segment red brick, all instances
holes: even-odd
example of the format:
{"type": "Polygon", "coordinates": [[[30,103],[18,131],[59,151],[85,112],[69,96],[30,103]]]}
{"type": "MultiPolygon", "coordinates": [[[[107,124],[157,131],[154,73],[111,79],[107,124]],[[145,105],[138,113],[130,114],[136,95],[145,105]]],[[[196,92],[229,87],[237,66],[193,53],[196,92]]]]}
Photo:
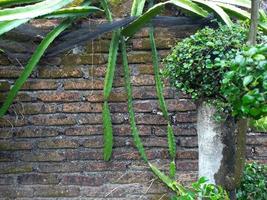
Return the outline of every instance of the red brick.
{"type": "Polygon", "coordinates": [[[42,67],[44,68],[40,68],[39,73],[39,77],[42,78],[79,78],[83,77],[83,73],[82,70],[76,67],[77,68],[54,68],[56,67],[50,68],[46,68],[42,67]]]}
{"type": "Polygon", "coordinates": [[[177,113],[175,116],[175,118],[176,122],[180,123],[181,121],[181,123],[192,122],[196,122],[197,120],[197,116],[195,112],[184,112],[186,113],[179,112],[181,113],[177,113]]]}
{"type": "Polygon", "coordinates": [[[62,64],[66,66],[72,66],[81,65],[92,64],[96,65],[97,64],[102,64],[106,63],[108,59],[108,55],[106,54],[94,53],[92,57],[92,54],[80,55],[68,55],[63,57],[62,60],[62,64]]]}
{"type": "Polygon", "coordinates": [[[38,152],[26,153],[22,153],[20,159],[24,161],[40,162],[51,161],[62,161],[66,158],[62,154],[55,151],[51,151],[53,152],[38,152]]]}
{"type": "Polygon", "coordinates": [[[67,102],[80,101],[81,99],[81,94],[78,92],[41,92],[43,93],[38,93],[37,98],[42,101],[47,102],[63,102],[61,101],[67,102]]]}
{"type": "Polygon", "coordinates": [[[31,124],[38,125],[52,125],[50,126],[57,125],[72,125],[76,124],[76,117],[75,115],[65,114],[57,114],[51,115],[53,114],[44,115],[38,115],[29,117],[29,121],[31,124]]]}
{"type": "Polygon", "coordinates": [[[73,197],[78,197],[80,194],[80,190],[78,187],[66,186],[38,186],[34,187],[34,196],[37,197],[73,197]]]}
{"type": "Polygon", "coordinates": [[[12,163],[6,164],[1,164],[0,169],[0,174],[13,174],[28,173],[33,171],[33,168],[31,164],[19,164],[17,163],[15,164],[11,162],[12,163]]]}
{"type": "Polygon", "coordinates": [[[77,90],[94,89],[103,89],[104,85],[104,80],[99,80],[91,78],[93,79],[91,80],[66,80],[64,83],[64,88],[67,90],[77,90]]]}
{"type": "Polygon", "coordinates": [[[25,197],[32,198],[33,196],[33,188],[25,187],[23,186],[18,188],[7,186],[0,186],[0,197],[1,197],[5,199],[12,199],[25,197]]]}
{"type": "Polygon", "coordinates": [[[82,102],[79,102],[75,103],[67,103],[63,104],[63,112],[76,113],[89,113],[102,112],[102,103],[98,103],[82,102]]]}
{"type": "Polygon", "coordinates": [[[24,150],[28,150],[32,149],[32,147],[31,143],[22,141],[16,142],[15,142],[8,140],[1,140],[0,143],[0,150],[3,151],[9,151],[24,150]]]}
{"type": "Polygon", "coordinates": [[[22,138],[33,138],[44,137],[48,137],[57,136],[59,134],[60,130],[61,129],[50,127],[25,127],[21,128],[17,128],[14,130],[13,131],[15,137],[22,138]]]}
{"type": "Polygon", "coordinates": [[[77,148],[79,146],[79,142],[76,140],[69,140],[65,138],[61,138],[63,139],[57,139],[45,141],[42,141],[37,144],[38,147],[42,149],[53,149],[70,148],[77,148]]]}
{"type": "Polygon", "coordinates": [[[7,67],[1,67],[0,74],[0,78],[18,78],[22,71],[22,68],[9,66],[7,67]]]}
{"type": "Polygon", "coordinates": [[[28,80],[28,81],[24,83],[23,88],[22,86],[21,90],[42,90],[49,89],[47,90],[57,89],[59,85],[58,82],[57,82],[53,80],[43,80],[37,79],[39,80],[35,79],[37,80],[28,80]]]}
{"type": "Polygon", "coordinates": [[[68,175],[63,177],[61,183],[64,185],[72,185],[89,186],[99,186],[103,184],[107,181],[103,175],[104,174],[91,174],[87,176],[75,175],[68,175]]]}
{"type": "Polygon", "coordinates": [[[57,175],[53,175],[49,174],[48,175],[42,174],[26,174],[18,176],[18,183],[24,185],[33,185],[37,184],[44,185],[49,185],[58,184],[60,180],[58,179],[57,175]]]}
{"type": "Polygon", "coordinates": [[[102,126],[103,125],[93,125],[89,126],[85,126],[73,127],[65,129],[65,135],[79,136],[90,135],[98,135],[102,134],[103,131],[102,126]]]}
{"type": "MultiPolygon", "coordinates": [[[[155,42],[156,42],[157,49],[170,49],[176,42],[177,41],[173,38],[166,37],[162,38],[157,38],[159,37],[155,38],[155,42]]],[[[149,38],[145,38],[141,40],[139,39],[134,39],[132,40],[133,44],[133,49],[136,50],[151,50],[151,48],[149,38]]]]}
{"type": "Polygon", "coordinates": [[[103,149],[91,149],[87,150],[72,150],[64,151],[64,155],[66,159],[66,160],[70,161],[71,160],[98,160],[103,157],[102,150],[103,149]]]}
{"type": "Polygon", "coordinates": [[[3,92],[9,91],[11,84],[10,82],[6,81],[1,81],[0,84],[0,91],[3,92]]]}

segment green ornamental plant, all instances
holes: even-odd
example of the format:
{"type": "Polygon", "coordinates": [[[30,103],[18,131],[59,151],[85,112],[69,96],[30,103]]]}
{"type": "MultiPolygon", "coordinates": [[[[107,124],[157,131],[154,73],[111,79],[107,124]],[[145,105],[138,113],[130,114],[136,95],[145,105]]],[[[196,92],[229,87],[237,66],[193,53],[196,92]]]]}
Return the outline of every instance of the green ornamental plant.
{"type": "Polygon", "coordinates": [[[254,163],[246,164],[243,174],[243,177],[241,183],[241,184],[237,191],[237,199],[240,200],[260,200],[267,199],[267,165],[265,164],[254,163]]]}
{"type": "Polygon", "coordinates": [[[261,44],[250,48],[247,48],[242,52],[237,55],[235,59],[227,70],[229,70],[224,75],[222,82],[221,90],[221,94],[227,99],[227,101],[231,106],[232,115],[236,117],[259,119],[265,117],[267,114],[267,58],[266,60],[267,52],[267,44],[261,44]]]}
{"type": "MultiPolygon", "coordinates": [[[[173,49],[170,55],[167,56],[164,61],[166,67],[162,73],[169,78],[171,84],[185,93],[191,95],[194,100],[201,101],[207,101],[212,103],[216,106],[218,113],[214,116],[216,120],[221,120],[224,114],[229,114],[232,110],[232,103],[228,99],[231,87],[226,89],[226,86],[222,83],[226,84],[226,80],[225,76],[227,76],[233,59],[235,59],[237,53],[246,47],[247,36],[248,34],[248,29],[245,25],[239,24],[234,24],[230,30],[227,26],[218,24],[220,26],[216,29],[207,27],[199,31],[195,34],[178,43],[173,49]],[[228,90],[228,96],[226,93],[228,90]]],[[[262,33],[260,33],[258,38],[261,43],[264,39],[264,37],[262,33]]],[[[237,93],[232,93],[233,97],[237,93]]],[[[237,101],[239,96],[235,96],[237,101]]]]}

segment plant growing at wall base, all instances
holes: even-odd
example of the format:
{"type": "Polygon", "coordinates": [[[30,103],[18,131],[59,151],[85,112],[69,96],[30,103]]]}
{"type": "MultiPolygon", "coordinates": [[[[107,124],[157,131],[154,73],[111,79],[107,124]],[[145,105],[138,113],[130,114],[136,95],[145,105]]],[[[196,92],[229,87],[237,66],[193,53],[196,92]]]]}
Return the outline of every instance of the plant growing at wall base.
{"type": "Polygon", "coordinates": [[[267,166],[266,164],[254,163],[249,163],[248,165],[247,163],[243,172],[243,176],[240,187],[238,188],[237,193],[237,199],[240,200],[254,200],[267,199],[267,166]]]}

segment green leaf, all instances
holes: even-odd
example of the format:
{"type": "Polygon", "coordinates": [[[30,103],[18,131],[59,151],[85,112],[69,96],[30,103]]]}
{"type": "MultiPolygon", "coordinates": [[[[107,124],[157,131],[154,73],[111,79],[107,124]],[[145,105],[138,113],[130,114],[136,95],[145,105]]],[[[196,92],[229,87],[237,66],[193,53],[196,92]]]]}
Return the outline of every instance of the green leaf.
{"type": "Polygon", "coordinates": [[[247,8],[251,8],[251,0],[208,0],[214,2],[218,2],[222,3],[229,4],[242,7],[247,8]]]}
{"type": "Polygon", "coordinates": [[[160,80],[159,67],[158,60],[159,60],[156,47],[154,36],[154,31],[152,27],[151,27],[149,31],[150,45],[151,46],[152,56],[153,68],[155,76],[154,77],[156,85],[156,89],[159,105],[165,119],[168,120],[168,113],[167,108],[163,94],[163,85],[161,79],[160,80]]]}
{"type": "Polygon", "coordinates": [[[127,103],[129,115],[129,119],[131,128],[132,136],[133,134],[134,143],[137,148],[142,159],[146,162],[148,162],[148,161],[141,139],[139,135],[139,132],[136,126],[135,118],[132,100],[133,99],[132,94],[132,89],[130,79],[130,75],[128,63],[126,48],[125,39],[124,37],[121,37],[121,43],[122,61],[124,73],[124,79],[126,91],[128,99],[127,103]]]}
{"type": "Polygon", "coordinates": [[[234,24],[233,23],[230,18],[229,15],[226,14],[224,10],[215,4],[215,3],[202,0],[193,0],[191,1],[196,2],[206,6],[209,8],[219,16],[225,23],[227,25],[230,27],[234,24]]]}
{"type": "Polygon", "coordinates": [[[172,125],[171,127],[170,123],[168,123],[167,131],[168,135],[168,143],[170,155],[172,159],[175,159],[176,155],[176,146],[175,137],[174,135],[172,125]]]}
{"type": "Polygon", "coordinates": [[[109,20],[107,21],[111,21],[109,22],[113,21],[112,16],[112,14],[109,8],[109,6],[107,0],[101,0],[100,3],[101,1],[101,5],[105,12],[106,16],[106,18],[109,20]]]}
{"type": "Polygon", "coordinates": [[[21,5],[25,4],[36,3],[44,0],[1,0],[0,3],[0,7],[6,7],[16,5],[21,5]]]}
{"type": "Polygon", "coordinates": [[[249,76],[244,77],[243,82],[243,86],[245,87],[250,84],[253,80],[253,76],[251,75],[247,75],[249,76]]]}
{"type": "Polygon", "coordinates": [[[109,160],[112,154],[113,141],[113,137],[112,126],[111,117],[108,104],[107,101],[105,101],[103,107],[102,117],[103,119],[103,127],[104,139],[103,137],[104,143],[104,147],[103,152],[104,160],[107,161],[109,160]]]}
{"type": "Polygon", "coordinates": [[[25,67],[19,78],[16,81],[14,85],[8,94],[7,98],[3,104],[0,110],[0,117],[1,117],[5,114],[9,107],[12,103],[18,92],[23,85],[26,81],[36,66],[45,51],[58,35],[71,25],[72,20],[69,19],[64,21],[50,32],[46,36],[42,41],[35,51],[28,63],[25,67]]]}
{"type": "Polygon", "coordinates": [[[167,186],[172,190],[175,192],[176,192],[176,187],[175,189],[174,181],[170,178],[167,176],[156,167],[150,163],[148,163],[153,173],[167,186]]]}
{"type": "Polygon", "coordinates": [[[146,0],[133,0],[133,2],[131,12],[131,16],[138,16],[142,14],[143,12],[144,7],[145,3],[146,0]]]}
{"type": "Polygon", "coordinates": [[[50,14],[44,15],[43,14],[42,18],[49,18],[47,19],[54,18],[58,18],[75,17],[85,16],[88,15],[89,13],[93,13],[99,11],[104,11],[94,6],[76,6],[78,7],[74,7],[61,9],[50,14]]]}
{"type": "Polygon", "coordinates": [[[73,1],[74,0],[45,0],[45,1],[31,5],[19,7],[11,8],[4,9],[0,10],[0,21],[8,21],[22,19],[29,19],[41,16],[55,11],[65,6],[73,1]]]}
{"type": "Polygon", "coordinates": [[[174,160],[173,159],[170,163],[170,170],[169,168],[170,173],[170,177],[173,178],[175,177],[176,169],[176,165],[174,160]]]}
{"type": "Polygon", "coordinates": [[[112,35],[112,39],[110,45],[109,51],[108,64],[106,73],[104,83],[104,100],[107,101],[111,92],[114,76],[115,69],[117,58],[119,44],[120,34],[120,30],[116,30],[118,31],[114,31],[112,35]]]}
{"type": "Polygon", "coordinates": [[[19,19],[21,20],[16,20],[6,21],[0,22],[0,35],[1,35],[21,25],[29,21],[29,19],[19,19]]]}
{"type": "Polygon", "coordinates": [[[228,13],[232,18],[233,16],[239,18],[237,19],[243,20],[250,19],[250,13],[244,10],[239,8],[239,7],[227,4],[222,3],[218,3],[217,5],[224,9],[226,13],[228,13]]]}
{"type": "Polygon", "coordinates": [[[249,104],[250,104],[254,102],[255,101],[255,97],[251,95],[247,94],[243,96],[242,99],[243,104],[246,104],[244,105],[249,104]]]}

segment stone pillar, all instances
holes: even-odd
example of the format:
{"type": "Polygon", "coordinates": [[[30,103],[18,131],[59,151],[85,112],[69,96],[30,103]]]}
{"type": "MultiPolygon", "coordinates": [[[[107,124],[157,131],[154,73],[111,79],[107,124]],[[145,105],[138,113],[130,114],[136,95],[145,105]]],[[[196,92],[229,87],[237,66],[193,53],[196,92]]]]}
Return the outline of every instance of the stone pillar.
{"type": "Polygon", "coordinates": [[[215,108],[212,106],[204,102],[203,102],[198,106],[197,127],[198,135],[199,157],[199,177],[206,176],[209,180],[209,182],[215,184],[223,186],[227,190],[231,192],[235,189],[234,183],[235,149],[235,139],[234,135],[235,129],[235,123],[233,118],[229,117],[225,122],[221,123],[214,121],[213,116],[215,112],[215,108]]]}

